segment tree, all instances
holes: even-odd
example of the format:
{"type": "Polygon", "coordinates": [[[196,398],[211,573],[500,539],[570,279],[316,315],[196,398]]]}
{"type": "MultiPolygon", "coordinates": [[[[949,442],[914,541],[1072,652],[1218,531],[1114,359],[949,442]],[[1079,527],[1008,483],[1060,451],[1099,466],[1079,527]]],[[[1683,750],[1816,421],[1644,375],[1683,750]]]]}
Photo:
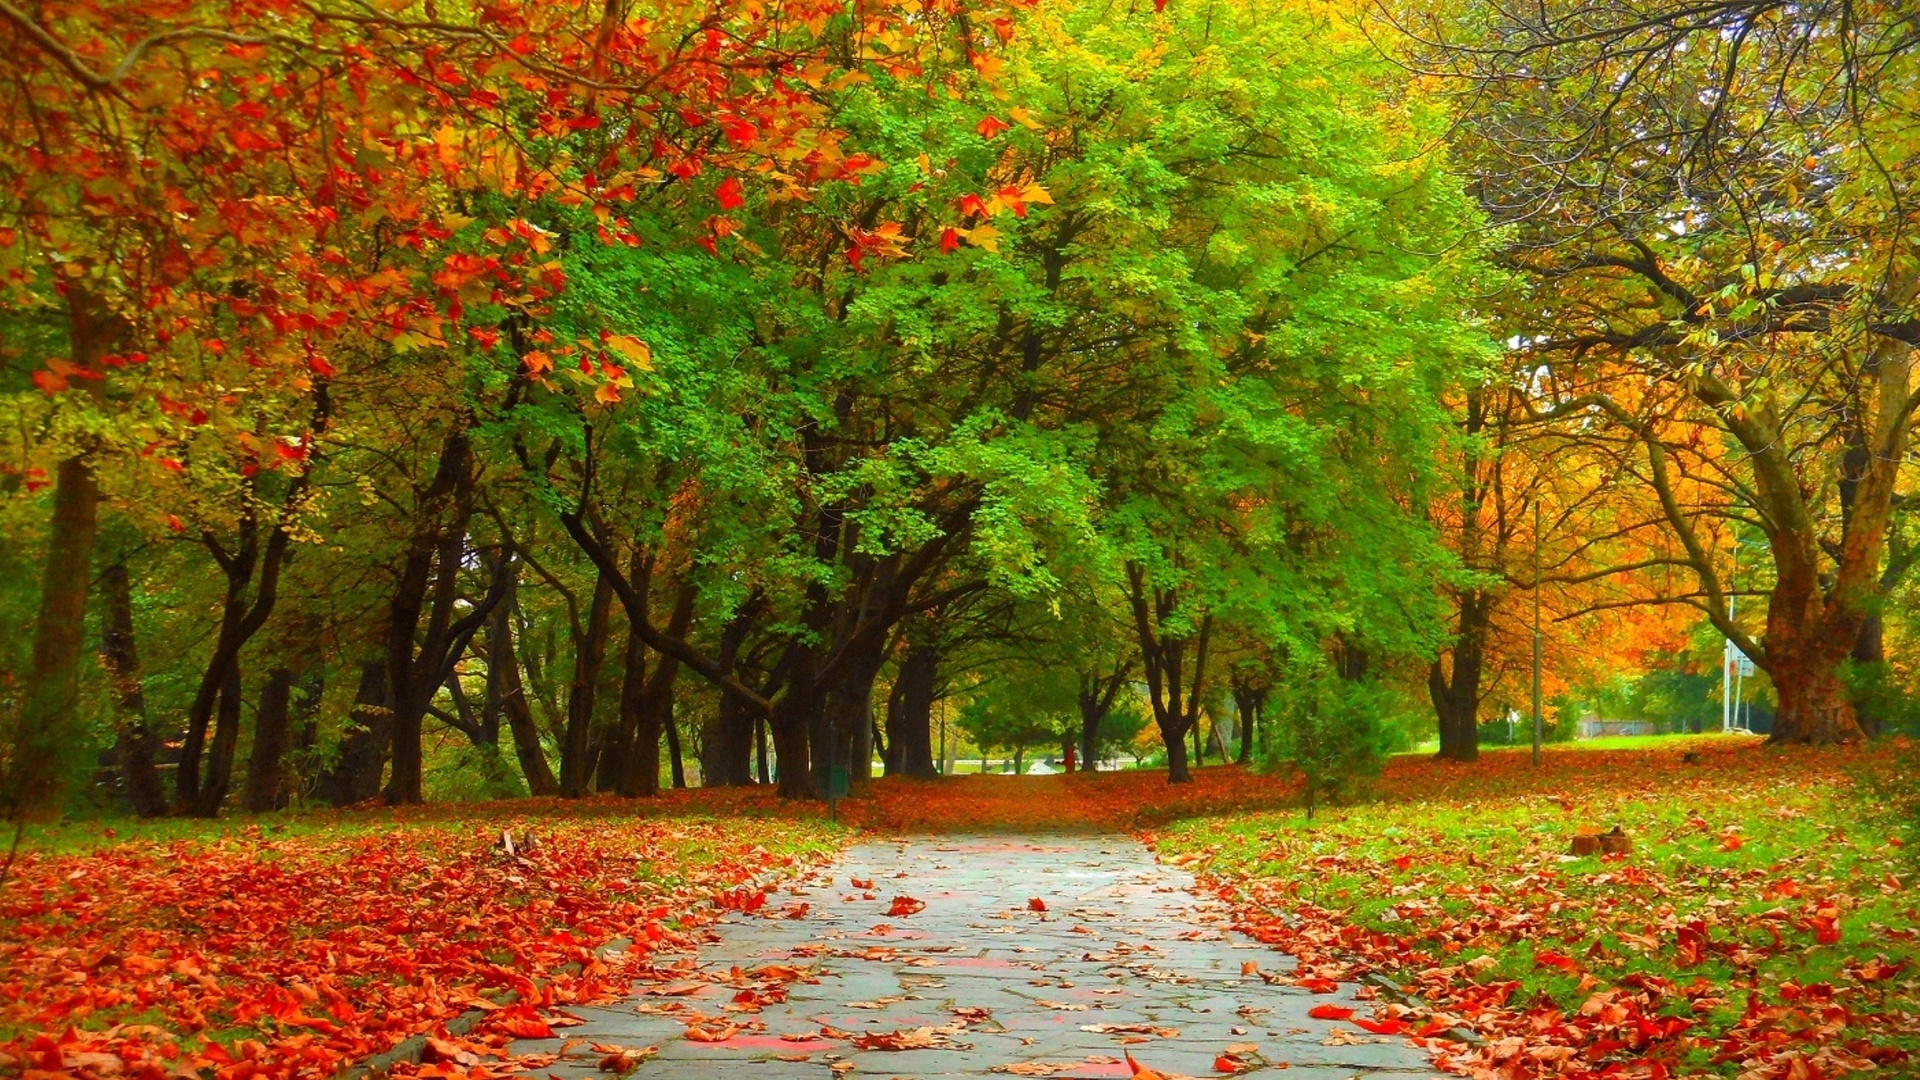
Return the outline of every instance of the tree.
{"type": "Polygon", "coordinates": [[[1769,673],[1781,696],[1774,741],[1840,743],[1863,734],[1840,671],[1871,621],[1886,569],[1886,538],[1901,498],[1901,470],[1920,392],[1912,382],[1920,272],[1910,244],[1913,169],[1911,22],[1895,10],[1840,2],[1787,6],[1740,2],[1710,5],[1561,4],[1510,12],[1472,5],[1412,26],[1423,56],[1473,104],[1466,124],[1487,164],[1481,195],[1494,219],[1512,224],[1511,264],[1540,285],[1534,325],[1520,335],[1527,353],[1556,373],[1556,389],[1537,409],[1576,433],[1625,432],[1644,455],[1638,469],[1682,551],[1668,559],[1698,582],[1683,596],[1769,673]],[[1756,636],[1728,614],[1728,522],[1746,522],[1765,536],[1770,564],[1765,628],[1756,636]],[[1687,499],[1687,485],[1715,493],[1704,504],[1687,499]]]}
{"type": "Polygon", "coordinates": [[[1285,683],[1268,753],[1269,764],[1287,766],[1300,773],[1306,815],[1311,821],[1319,804],[1354,794],[1367,780],[1379,773],[1385,759],[1386,741],[1381,721],[1382,713],[1392,710],[1392,693],[1375,681],[1344,679],[1325,669],[1296,666],[1285,683]]]}

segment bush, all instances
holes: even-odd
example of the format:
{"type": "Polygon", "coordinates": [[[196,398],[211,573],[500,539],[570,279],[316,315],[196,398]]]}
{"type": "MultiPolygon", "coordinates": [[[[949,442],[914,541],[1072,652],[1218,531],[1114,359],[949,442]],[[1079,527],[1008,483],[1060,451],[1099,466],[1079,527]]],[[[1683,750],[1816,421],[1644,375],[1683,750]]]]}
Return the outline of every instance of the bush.
{"type": "Polygon", "coordinates": [[[1304,804],[1310,821],[1320,803],[1350,799],[1380,773],[1395,733],[1404,730],[1402,701],[1392,689],[1370,680],[1346,681],[1324,670],[1309,670],[1290,680],[1277,693],[1262,765],[1270,771],[1285,767],[1298,771],[1304,779],[1304,804]]]}

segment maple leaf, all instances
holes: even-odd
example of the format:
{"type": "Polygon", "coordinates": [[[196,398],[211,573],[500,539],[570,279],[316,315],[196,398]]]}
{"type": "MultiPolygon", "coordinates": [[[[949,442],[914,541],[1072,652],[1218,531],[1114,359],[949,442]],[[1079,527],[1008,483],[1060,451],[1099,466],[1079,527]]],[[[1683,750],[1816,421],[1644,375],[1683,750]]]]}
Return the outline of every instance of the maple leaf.
{"type": "Polygon", "coordinates": [[[715,195],[717,202],[723,210],[731,211],[744,205],[745,201],[742,182],[736,177],[729,177],[716,188],[715,195]]]}
{"type": "Polygon", "coordinates": [[[976,132],[984,138],[989,140],[1010,129],[1011,124],[992,115],[987,115],[975,127],[976,132]]]}
{"type": "Polygon", "coordinates": [[[620,334],[606,334],[602,342],[606,347],[616,352],[640,369],[648,371],[653,369],[651,348],[643,341],[630,335],[620,334]]]}
{"type": "Polygon", "coordinates": [[[999,248],[999,242],[1004,233],[990,225],[984,224],[966,231],[962,234],[969,244],[990,252],[997,252],[999,248]]]}
{"type": "Polygon", "coordinates": [[[1345,1020],[1351,1018],[1354,1014],[1355,1010],[1351,1008],[1329,1004],[1322,1004],[1313,1007],[1308,1012],[1309,1017],[1316,1019],[1329,1020],[1345,1020]]]}
{"type": "Polygon", "coordinates": [[[891,917],[906,917],[924,910],[926,906],[925,902],[908,896],[901,895],[894,897],[886,913],[891,917]]]}
{"type": "Polygon", "coordinates": [[[1028,902],[1028,909],[1037,912],[1044,912],[1048,911],[1048,907],[1043,898],[1030,898],[1028,902]]]}
{"type": "Polygon", "coordinates": [[[947,227],[942,230],[939,244],[940,250],[943,254],[949,254],[958,249],[961,243],[960,231],[952,227],[947,227]]]}

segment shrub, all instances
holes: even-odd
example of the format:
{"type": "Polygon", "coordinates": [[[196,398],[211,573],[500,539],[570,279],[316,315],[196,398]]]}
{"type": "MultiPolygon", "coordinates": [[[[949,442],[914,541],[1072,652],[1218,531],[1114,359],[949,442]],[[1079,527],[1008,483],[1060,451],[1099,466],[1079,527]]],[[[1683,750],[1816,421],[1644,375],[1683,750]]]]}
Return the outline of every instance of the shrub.
{"type": "Polygon", "coordinates": [[[1381,771],[1394,732],[1401,727],[1402,702],[1391,689],[1371,680],[1346,681],[1321,668],[1300,671],[1278,691],[1263,763],[1267,769],[1291,768],[1303,776],[1305,809],[1311,821],[1320,803],[1351,798],[1381,771]]]}

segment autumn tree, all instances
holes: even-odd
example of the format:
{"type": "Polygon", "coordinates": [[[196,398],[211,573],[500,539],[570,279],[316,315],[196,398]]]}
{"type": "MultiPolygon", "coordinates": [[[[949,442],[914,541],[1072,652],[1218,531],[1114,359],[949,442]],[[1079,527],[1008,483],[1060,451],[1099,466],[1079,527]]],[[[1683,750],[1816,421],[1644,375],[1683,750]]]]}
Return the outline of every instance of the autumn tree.
{"type": "Polygon", "coordinates": [[[1685,597],[1769,674],[1781,695],[1775,741],[1832,743],[1862,735],[1841,669],[1871,625],[1888,567],[1885,539],[1903,501],[1901,471],[1914,418],[1913,356],[1920,277],[1913,239],[1915,39],[1912,21],[1895,9],[1843,2],[1787,6],[1738,2],[1712,5],[1553,4],[1521,11],[1468,5],[1446,16],[1403,21],[1436,77],[1457,87],[1477,149],[1490,162],[1482,197],[1494,219],[1512,224],[1511,264],[1542,285],[1522,347],[1558,373],[1561,392],[1538,410],[1580,432],[1623,431],[1637,442],[1643,476],[1681,550],[1672,559],[1698,582],[1685,597]],[[1767,540],[1765,623],[1757,634],[1728,615],[1731,521],[1750,525],[1767,540]],[[1690,501],[1686,485],[1717,490],[1718,500],[1690,501]]]}

